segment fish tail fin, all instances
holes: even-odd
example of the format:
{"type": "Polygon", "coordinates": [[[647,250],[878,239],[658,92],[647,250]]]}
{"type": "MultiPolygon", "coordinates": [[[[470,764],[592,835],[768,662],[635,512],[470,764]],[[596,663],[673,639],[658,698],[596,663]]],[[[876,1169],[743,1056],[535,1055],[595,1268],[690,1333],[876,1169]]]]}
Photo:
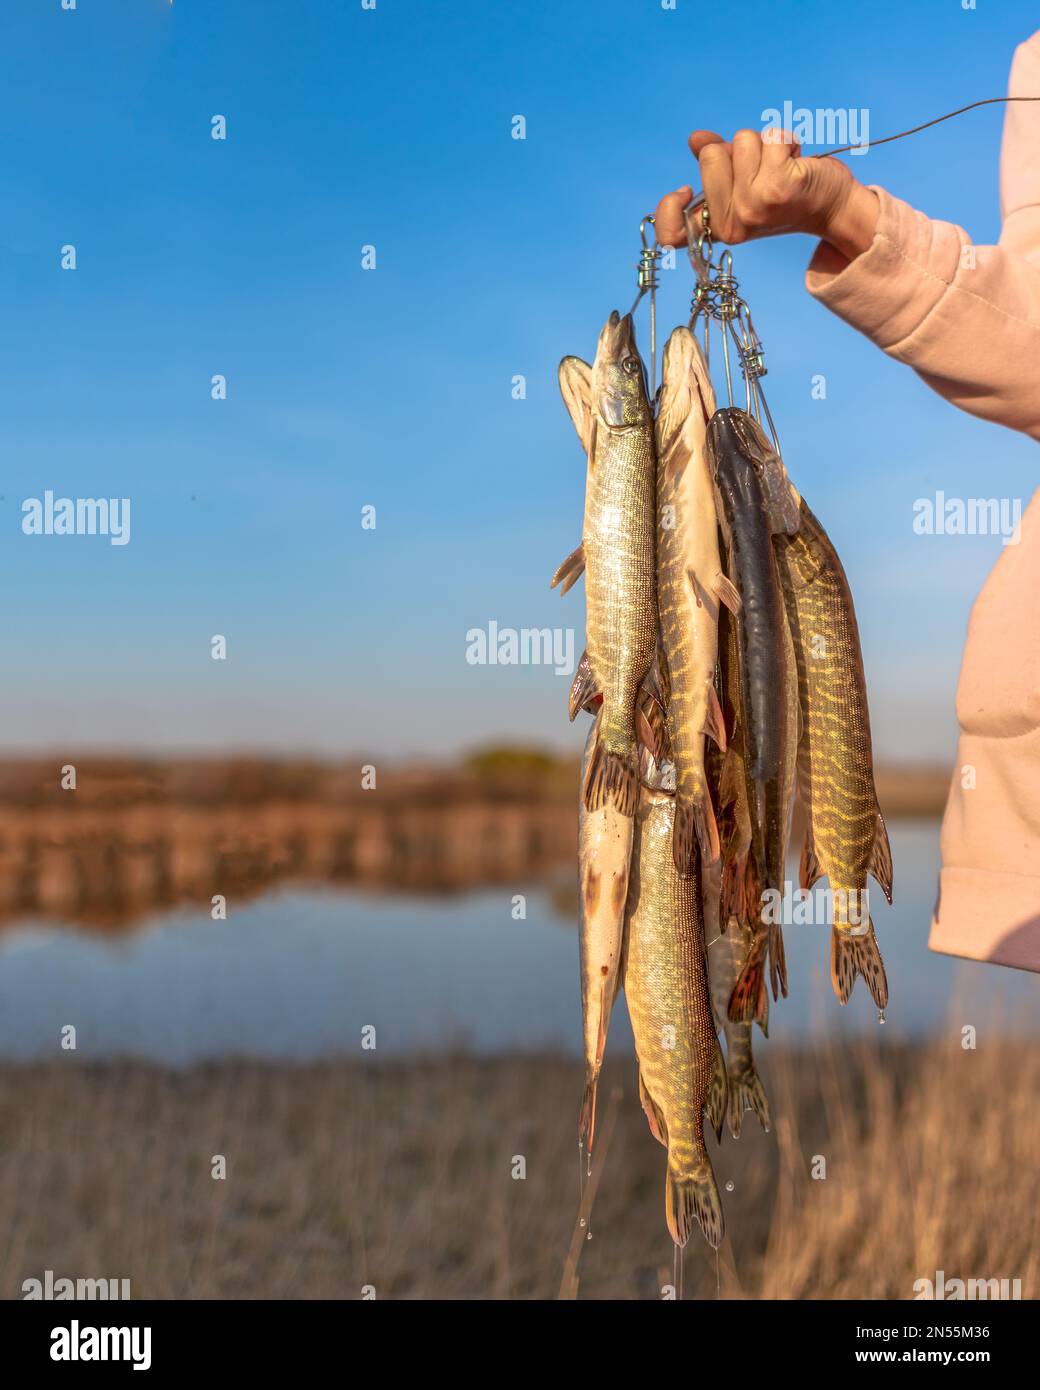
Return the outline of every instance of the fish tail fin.
{"type": "Polygon", "coordinates": [[[886,973],[872,924],[868,918],[868,930],[864,935],[854,934],[848,930],[832,929],[831,960],[831,976],[834,990],[842,1005],[848,1002],[857,976],[863,977],[878,1009],[883,1010],[888,1004],[888,986],[886,973]]]}
{"type": "Polygon", "coordinates": [[[729,1077],[729,1127],[733,1138],[740,1138],[743,1114],[752,1110],[758,1117],[762,1128],[768,1132],[770,1125],[770,1116],[767,1096],[753,1061],[750,1057],[737,1073],[729,1077]]]}
{"type": "Polygon", "coordinates": [[[622,753],[606,748],[601,731],[596,734],[594,747],[588,760],[583,788],[583,799],[587,810],[594,811],[609,803],[613,803],[622,815],[634,816],[638,798],[638,755],[634,744],[622,753]]]}
{"type": "Polygon", "coordinates": [[[765,973],[765,954],[764,944],[755,943],[752,947],[732,991],[728,1010],[731,1021],[749,1023],[763,1015],[768,1007],[765,973]]]}
{"type": "Polygon", "coordinates": [[[696,869],[696,856],[698,848],[704,864],[712,864],[718,861],[720,854],[720,844],[717,825],[709,795],[705,789],[692,800],[676,796],[673,830],[673,858],[677,871],[684,877],[692,877],[696,869]]]}
{"type": "Polygon", "coordinates": [[[674,1174],[670,1162],[666,1170],[665,1204],[668,1228],[674,1242],[681,1247],[685,1246],[697,1223],[711,1248],[718,1249],[724,1234],[724,1218],[721,1200],[711,1163],[705,1150],[693,1173],[679,1177],[674,1174]]]}
{"type": "Polygon", "coordinates": [[[721,1139],[722,1130],[729,1100],[729,1080],[720,1044],[716,1041],[715,1055],[711,1080],[704,1108],[717,1139],[721,1139]]]}

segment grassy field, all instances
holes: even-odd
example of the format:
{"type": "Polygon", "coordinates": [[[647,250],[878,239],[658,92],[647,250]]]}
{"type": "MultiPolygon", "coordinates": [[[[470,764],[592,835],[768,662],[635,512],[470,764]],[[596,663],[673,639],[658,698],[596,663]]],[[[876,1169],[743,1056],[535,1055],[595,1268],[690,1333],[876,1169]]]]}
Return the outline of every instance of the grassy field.
{"type": "MultiPolygon", "coordinates": [[[[134,1298],[358,1298],[369,1284],[380,1298],[553,1298],[558,1295],[577,1210],[576,1113],[580,1087],[578,1063],[550,1055],[481,1060],[463,1055],[400,1063],[290,1065],[229,1062],[179,1073],[139,1063],[4,1065],[0,1074],[0,1296],[18,1299],[29,1276],[130,1278],[134,1298]],[[227,1179],[211,1177],[213,1155],[226,1156],[227,1179]],[[512,1177],[517,1154],[527,1163],[523,1181],[512,1177]]],[[[698,1237],[683,1261],[685,1296],[749,1298],[912,1298],[919,1277],[1018,1278],[1024,1299],[1037,1296],[1040,1249],[1036,1175],[1040,1167],[1040,1045],[980,1036],[978,1051],[963,1051],[956,1035],[922,1048],[870,1043],[763,1055],[775,1131],[765,1136],[750,1117],[739,1142],[726,1137],[715,1158],[729,1230],[719,1260],[698,1237]],[[826,1179],[809,1176],[816,1155],[826,1159],[826,1179]]],[[[655,1299],[672,1277],[672,1251],[663,1219],[663,1150],[651,1139],[639,1107],[632,1061],[609,1062],[602,1087],[604,1126],[612,1126],[588,1242],[582,1242],[578,1297],[655,1299]]]]}

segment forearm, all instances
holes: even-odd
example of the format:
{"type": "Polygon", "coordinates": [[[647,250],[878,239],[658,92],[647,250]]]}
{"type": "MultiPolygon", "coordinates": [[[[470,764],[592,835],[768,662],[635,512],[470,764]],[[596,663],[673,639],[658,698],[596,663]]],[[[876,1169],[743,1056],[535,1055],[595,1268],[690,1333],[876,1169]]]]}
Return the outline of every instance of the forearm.
{"type": "Polygon", "coordinates": [[[836,262],[830,242],[821,242],[807,272],[806,286],[817,299],[871,339],[890,356],[913,367],[932,388],[966,412],[1040,437],[1040,268],[1004,248],[974,246],[963,229],[946,222],[934,221],[878,188],[876,226],[869,246],[854,257],[836,262]]]}

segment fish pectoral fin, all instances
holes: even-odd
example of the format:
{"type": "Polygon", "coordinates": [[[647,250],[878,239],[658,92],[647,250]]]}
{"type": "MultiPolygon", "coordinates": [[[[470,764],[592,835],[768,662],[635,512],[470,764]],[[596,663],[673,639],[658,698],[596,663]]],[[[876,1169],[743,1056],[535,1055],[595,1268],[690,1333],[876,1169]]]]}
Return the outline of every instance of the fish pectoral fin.
{"type": "Polygon", "coordinates": [[[739,613],[742,607],[742,598],[736,587],[725,574],[720,571],[715,576],[712,587],[716,598],[734,615],[739,613]]]}
{"type": "Polygon", "coordinates": [[[767,1006],[767,994],[765,976],[765,942],[763,938],[754,942],[733,989],[728,1008],[730,1021],[749,1023],[762,1016],[767,1006]]]}
{"type": "Polygon", "coordinates": [[[717,694],[713,685],[708,686],[708,705],[705,726],[702,732],[713,739],[720,751],[726,752],[728,744],[723,713],[717,694]]]}
{"type": "Polygon", "coordinates": [[[553,574],[550,584],[551,589],[561,585],[561,595],[566,594],[585,570],[585,559],[582,543],[568,555],[553,574]]]}
{"type": "Polygon", "coordinates": [[[581,657],[569,694],[568,703],[569,718],[572,723],[580,710],[588,709],[599,694],[586,650],[581,657]]]}
{"type": "Polygon", "coordinates": [[[647,1088],[640,1069],[639,1076],[639,1089],[640,1101],[645,1113],[651,1133],[666,1148],[668,1143],[667,1130],[667,1125],[663,1114],[647,1088]]]}
{"type": "Polygon", "coordinates": [[[591,453],[593,435],[591,399],[592,395],[592,370],[589,364],[575,356],[567,356],[561,362],[558,369],[558,377],[562,398],[581,442],[583,450],[587,456],[591,453]]]}
{"type": "Polygon", "coordinates": [[[641,694],[636,711],[636,720],[637,734],[641,743],[650,751],[656,762],[660,763],[667,748],[667,734],[665,714],[661,706],[649,691],[644,690],[641,694]]]}
{"type": "Polygon", "coordinates": [[[804,891],[810,889],[822,875],[822,869],[817,859],[812,838],[811,831],[807,826],[801,854],[799,874],[800,886],[804,891]]]}
{"type": "Polygon", "coordinates": [[[666,481],[673,482],[680,476],[691,458],[690,449],[683,443],[683,427],[681,423],[675,433],[663,443],[661,457],[664,462],[664,474],[666,481]]]}
{"type": "Polygon", "coordinates": [[[788,979],[782,929],[780,923],[772,923],[769,928],[768,945],[770,977],[771,988],[774,1001],[778,999],[778,992],[786,999],[788,992],[788,979]]]}
{"type": "Polygon", "coordinates": [[[891,852],[887,830],[880,808],[876,816],[876,825],[875,836],[868,870],[883,889],[888,903],[892,903],[892,888],[893,868],[891,852]]]}

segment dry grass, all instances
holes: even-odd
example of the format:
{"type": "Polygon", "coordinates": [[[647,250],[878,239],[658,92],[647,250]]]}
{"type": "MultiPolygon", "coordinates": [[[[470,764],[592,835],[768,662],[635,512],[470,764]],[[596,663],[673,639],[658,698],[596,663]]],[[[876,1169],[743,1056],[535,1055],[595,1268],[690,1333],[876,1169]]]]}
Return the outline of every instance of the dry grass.
{"type": "MultiPolygon", "coordinates": [[[[7,1065],[0,1073],[0,1295],[20,1298],[22,1280],[51,1268],[57,1276],[130,1278],[134,1297],[358,1297],[367,1283],[383,1298],[549,1298],[557,1295],[577,1209],[576,1113],[580,1087],[578,1063],[550,1055],[485,1060],[456,1056],[409,1063],[274,1065],[230,1062],[179,1073],[137,1063],[7,1065]],[[228,1157],[226,1182],[209,1176],[214,1153],[228,1157]],[[511,1177],[514,1155],[526,1159],[526,1180],[511,1177]]],[[[777,1127],[769,1137],[749,1125],[739,1143],[726,1138],[716,1160],[730,1227],[717,1272],[724,1297],[908,1298],[922,1276],[1019,1278],[1027,1299],[1037,1292],[1040,1045],[1003,1038],[964,1052],[954,1040],[921,1048],[868,1044],[765,1055],[763,1064],[777,1127]],[[826,1158],[826,1180],[809,1177],[814,1155],[826,1158]]],[[[608,1065],[602,1095],[623,1092],[579,1274],[579,1298],[654,1297],[671,1277],[672,1252],[663,1221],[663,1152],[650,1137],[636,1101],[634,1064],[620,1058],[608,1065]]],[[[686,1296],[715,1296],[716,1259],[699,1240],[685,1254],[686,1296]]]]}

